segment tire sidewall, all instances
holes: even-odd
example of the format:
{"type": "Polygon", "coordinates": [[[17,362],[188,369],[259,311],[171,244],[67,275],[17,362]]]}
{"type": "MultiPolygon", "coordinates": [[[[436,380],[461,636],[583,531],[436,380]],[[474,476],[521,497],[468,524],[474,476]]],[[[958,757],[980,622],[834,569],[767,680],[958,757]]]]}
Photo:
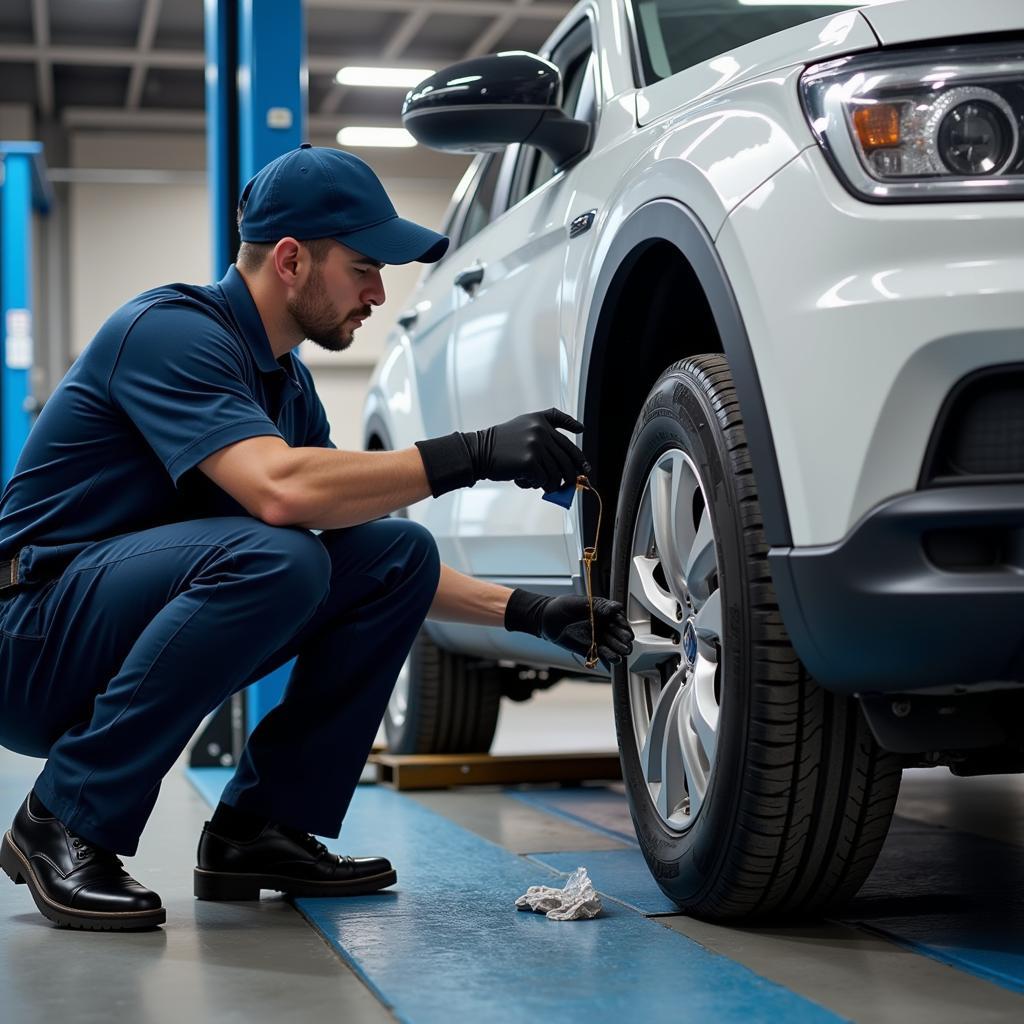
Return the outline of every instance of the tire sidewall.
{"type": "Polygon", "coordinates": [[[703,890],[711,886],[726,858],[734,828],[742,788],[749,713],[748,603],[742,528],[723,435],[710,399],[698,383],[693,367],[683,363],[669,369],[655,385],[646,402],[629,445],[616,516],[611,579],[612,598],[626,603],[629,563],[636,519],[647,477],[662,454],[675,448],[685,452],[697,468],[710,508],[722,596],[724,657],[717,750],[710,783],[696,821],[680,834],[669,829],[656,810],[641,769],[629,698],[628,677],[624,662],[613,668],[613,699],[624,781],[637,834],[652,874],[668,896],[682,903],[698,900],[703,890]]]}
{"type": "Polygon", "coordinates": [[[418,741],[418,725],[420,717],[420,710],[419,706],[424,686],[430,686],[433,678],[424,678],[424,658],[432,653],[425,650],[425,644],[430,643],[421,632],[416,637],[408,655],[406,666],[408,672],[407,703],[404,720],[400,726],[392,720],[390,702],[384,713],[384,724],[388,750],[393,753],[407,753],[415,751],[418,741]]]}

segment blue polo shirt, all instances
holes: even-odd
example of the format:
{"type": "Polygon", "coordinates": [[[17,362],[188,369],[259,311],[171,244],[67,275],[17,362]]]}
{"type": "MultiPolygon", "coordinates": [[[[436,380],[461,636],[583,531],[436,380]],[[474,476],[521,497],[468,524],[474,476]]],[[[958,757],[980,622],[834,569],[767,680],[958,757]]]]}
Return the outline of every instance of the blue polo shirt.
{"type": "Polygon", "coordinates": [[[253,436],[278,436],[292,446],[331,447],[328,421],[307,368],[289,353],[277,360],[244,280],[233,265],[219,283],[208,287],[174,284],[145,292],[123,305],[106,321],[49,398],[32,429],[12,477],[0,498],[0,557],[8,558],[28,544],[36,548],[37,563],[51,549],[68,544],[67,553],[100,539],[180,520],[249,513],[195,467],[205,458],[228,445],[253,436]]]}

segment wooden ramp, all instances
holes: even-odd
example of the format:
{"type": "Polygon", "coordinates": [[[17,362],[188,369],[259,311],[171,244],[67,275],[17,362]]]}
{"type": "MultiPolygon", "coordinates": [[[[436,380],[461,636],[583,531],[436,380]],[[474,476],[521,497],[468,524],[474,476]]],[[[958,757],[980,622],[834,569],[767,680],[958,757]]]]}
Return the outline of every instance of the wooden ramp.
{"type": "Polygon", "coordinates": [[[368,761],[377,771],[377,782],[401,790],[425,790],[470,785],[511,785],[523,783],[571,783],[593,780],[607,781],[622,779],[618,752],[517,755],[462,754],[440,755],[397,755],[374,752],[368,761]]]}

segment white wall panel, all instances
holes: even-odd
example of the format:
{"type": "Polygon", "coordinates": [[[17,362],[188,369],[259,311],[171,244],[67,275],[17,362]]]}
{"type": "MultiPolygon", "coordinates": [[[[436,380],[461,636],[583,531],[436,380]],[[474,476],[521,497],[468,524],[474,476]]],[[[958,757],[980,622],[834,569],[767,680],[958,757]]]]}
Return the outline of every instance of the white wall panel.
{"type": "MultiPolygon", "coordinates": [[[[70,323],[72,352],[77,356],[112,310],[139,292],[171,281],[206,282],[211,279],[209,217],[205,184],[141,185],[79,183],[69,185],[70,241],[70,323]]],[[[360,414],[370,370],[384,348],[384,341],[397,313],[402,311],[423,267],[419,263],[384,270],[387,301],[356,334],[353,346],[345,353],[327,353],[307,343],[302,346],[302,356],[312,368],[339,447],[358,447],[361,443],[360,414]]],[[[400,216],[437,228],[468,158],[432,160],[440,154],[429,154],[424,168],[418,155],[415,167],[386,153],[379,160],[368,158],[379,172],[400,216]],[[421,177],[410,176],[422,170],[434,173],[421,177]]],[[[73,164],[78,167],[142,167],[175,170],[201,170],[202,141],[186,138],[171,139],[115,133],[81,133],[73,142],[73,164]]]]}

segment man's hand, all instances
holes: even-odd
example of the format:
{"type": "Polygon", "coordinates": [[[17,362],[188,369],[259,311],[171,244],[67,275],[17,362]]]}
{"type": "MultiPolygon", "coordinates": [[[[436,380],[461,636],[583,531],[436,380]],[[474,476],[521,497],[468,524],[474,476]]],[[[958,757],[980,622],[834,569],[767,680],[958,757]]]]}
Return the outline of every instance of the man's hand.
{"type": "Polygon", "coordinates": [[[579,474],[589,472],[589,466],[581,450],[560,432],[559,428],[578,433],[583,431],[584,425],[560,410],[553,408],[546,411],[526,414],[485,430],[462,434],[470,452],[475,478],[504,481],[513,480],[522,488],[542,487],[545,491],[556,490],[565,483],[574,482],[579,474]]]}
{"type": "Polygon", "coordinates": [[[563,429],[578,433],[584,429],[583,425],[562,411],[553,408],[546,411],[526,414],[485,430],[454,434],[417,442],[433,495],[437,497],[455,488],[469,486],[482,479],[516,482],[519,487],[557,490],[565,483],[574,483],[579,473],[589,474],[590,468],[582,451],[558,430],[563,429]]]}
{"type": "MultiPolygon", "coordinates": [[[[516,589],[510,597],[505,612],[505,628],[510,631],[526,632],[546,639],[576,654],[586,657],[591,645],[591,630],[588,602],[585,597],[574,595],[550,597],[516,589]]],[[[618,602],[596,596],[594,600],[594,618],[598,656],[606,666],[618,663],[624,655],[631,653],[634,635],[626,619],[623,606],[618,602]]]]}

